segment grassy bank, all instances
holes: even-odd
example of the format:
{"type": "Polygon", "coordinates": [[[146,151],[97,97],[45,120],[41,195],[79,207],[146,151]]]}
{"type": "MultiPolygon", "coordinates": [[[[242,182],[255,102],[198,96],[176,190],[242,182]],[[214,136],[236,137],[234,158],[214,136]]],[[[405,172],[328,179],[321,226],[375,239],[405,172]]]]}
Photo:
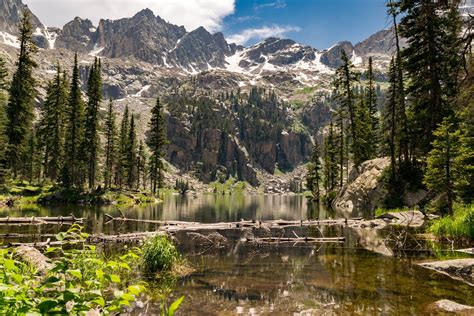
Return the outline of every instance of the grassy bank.
{"type": "Polygon", "coordinates": [[[20,183],[16,183],[0,194],[0,207],[19,207],[38,204],[43,205],[68,204],[114,205],[131,205],[151,203],[156,203],[162,200],[144,191],[138,191],[111,189],[107,190],[103,189],[88,191],[69,190],[49,185],[33,185],[20,183]]]}
{"type": "Polygon", "coordinates": [[[427,230],[441,240],[445,239],[452,240],[459,240],[474,241],[474,204],[469,205],[456,205],[454,209],[454,214],[450,216],[445,216],[434,221],[427,230]]]}

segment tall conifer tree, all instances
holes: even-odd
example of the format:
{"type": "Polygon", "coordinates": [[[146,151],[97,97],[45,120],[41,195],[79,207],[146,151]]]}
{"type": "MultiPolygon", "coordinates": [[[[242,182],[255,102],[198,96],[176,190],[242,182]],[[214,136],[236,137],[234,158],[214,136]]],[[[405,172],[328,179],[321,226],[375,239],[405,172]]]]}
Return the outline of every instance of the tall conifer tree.
{"type": "Polygon", "coordinates": [[[7,75],[8,75],[4,59],[0,55],[0,192],[5,187],[7,178],[8,170],[7,147],[8,143],[8,139],[6,134],[7,118],[6,114],[7,96],[6,92],[7,88],[7,75]]]}
{"type": "Polygon", "coordinates": [[[82,96],[79,69],[78,65],[77,54],[75,54],[74,64],[72,78],[69,93],[69,99],[66,117],[67,125],[65,145],[66,158],[63,173],[63,184],[67,187],[75,186],[77,188],[82,188],[83,184],[83,162],[81,148],[84,137],[84,104],[82,96]]]}
{"type": "Polygon", "coordinates": [[[164,180],[163,171],[164,167],[162,159],[164,158],[164,147],[167,143],[164,113],[159,99],[157,99],[156,104],[152,110],[152,114],[146,141],[151,151],[150,164],[150,177],[152,190],[153,194],[156,194],[158,190],[164,186],[164,180]]]}
{"type": "Polygon", "coordinates": [[[112,184],[113,175],[115,171],[117,158],[117,136],[116,119],[116,115],[113,109],[113,104],[111,99],[110,99],[104,128],[105,132],[105,138],[106,142],[105,147],[105,158],[104,179],[105,187],[109,188],[112,184]]]}
{"type": "Polygon", "coordinates": [[[85,160],[87,179],[88,177],[88,185],[90,189],[94,188],[96,184],[98,173],[98,162],[100,149],[99,126],[99,109],[102,98],[102,85],[100,60],[96,58],[90,72],[88,82],[88,89],[87,93],[88,99],[85,121],[85,130],[84,135],[83,150],[85,160]]]}
{"type": "Polygon", "coordinates": [[[9,166],[12,170],[14,176],[16,176],[20,170],[22,163],[26,163],[21,158],[26,156],[21,154],[28,149],[28,135],[32,128],[32,124],[34,117],[34,105],[36,94],[35,85],[36,83],[33,77],[33,69],[37,67],[36,63],[33,59],[34,54],[37,52],[37,48],[33,42],[33,28],[31,24],[29,11],[25,10],[22,15],[20,22],[20,33],[19,37],[20,45],[20,49],[18,58],[9,93],[9,99],[7,107],[7,125],[6,132],[8,139],[8,150],[9,166]]]}

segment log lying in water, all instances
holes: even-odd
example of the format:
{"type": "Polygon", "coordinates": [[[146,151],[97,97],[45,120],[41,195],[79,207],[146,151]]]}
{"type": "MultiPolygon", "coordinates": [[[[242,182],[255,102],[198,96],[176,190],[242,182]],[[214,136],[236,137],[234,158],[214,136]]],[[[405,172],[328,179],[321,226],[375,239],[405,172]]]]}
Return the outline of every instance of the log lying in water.
{"type": "Polygon", "coordinates": [[[66,224],[77,223],[79,224],[84,222],[84,218],[77,218],[74,216],[60,216],[58,217],[6,217],[0,218],[0,225],[26,225],[57,224],[66,224]]]}
{"type": "Polygon", "coordinates": [[[211,224],[195,222],[173,221],[145,220],[147,219],[132,219],[124,217],[114,217],[108,214],[104,214],[109,220],[109,222],[116,221],[122,221],[155,224],[165,227],[175,227],[168,230],[180,230],[184,229],[188,230],[197,229],[217,229],[240,228],[260,228],[264,227],[271,228],[279,228],[299,226],[315,226],[338,225],[358,225],[364,222],[363,218],[354,218],[350,219],[342,218],[338,219],[289,221],[280,220],[262,221],[247,221],[216,223],[211,224]]]}
{"type": "Polygon", "coordinates": [[[302,242],[307,243],[336,243],[343,242],[345,241],[345,237],[335,237],[323,238],[303,237],[291,238],[269,237],[263,237],[265,238],[242,239],[242,241],[246,242],[269,243],[298,243],[302,242]]]}

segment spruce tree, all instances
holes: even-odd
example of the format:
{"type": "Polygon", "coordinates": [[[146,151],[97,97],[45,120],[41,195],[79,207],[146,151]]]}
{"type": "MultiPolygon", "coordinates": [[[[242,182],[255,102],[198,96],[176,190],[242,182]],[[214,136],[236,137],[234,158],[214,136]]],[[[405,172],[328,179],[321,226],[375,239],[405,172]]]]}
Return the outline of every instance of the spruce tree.
{"type": "Polygon", "coordinates": [[[131,116],[129,132],[127,144],[127,157],[126,164],[127,176],[127,180],[128,188],[131,189],[135,188],[135,186],[137,179],[137,149],[138,151],[137,143],[137,139],[135,121],[133,113],[131,116]]]}
{"type": "Polygon", "coordinates": [[[453,51],[447,52],[445,48],[448,41],[456,41],[455,37],[447,39],[447,27],[449,23],[446,17],[446,3],[442,1],[420,0],[401,0],[399,8],[403,14],[400,25],[400,34],[407,39],[407,47],[402,51],[403,65],[407,72],[410,80],[407,89],[411,104],[410,108],[414,114],[412,123],[415,144],[417,148],[416,157],[425,157],[430,150],[433,139],[433,133],[444,118],[452,114],[452,109],[447,102],[446,97],[448,93],[446,85],[446,75],[443,70],[446,69],[446,62],[449,58],[447,54],[457,54],[453,51]]]}
{"type": "Polygon", "coordinates": [[[78,65],[77,54],[75,54],[74,64],[72,78],[69,91],[69,99],[66,120],[67,127],[65,145],[66,158],[63,173],[63,184],[68,188],[72,186],[78,188],[82,188],[83,184],[83,177],[82,173],[84,172],[81,148],[84,137],[84,104],[82,96],[79,69],[78,65]]]}
{"type": "Polygon", "coordinates": [[[147,157],[145,149],[145,145],[141,139],[140,141],[138,150],[137,163],[137,186],[138,188],[142,187],[146,190],[146,183],[147,183],[146,179],[147,157]]]}
{"type": "Polygon", "coordinates": [[[110,188],[115,170],[117,157],[117,136],[116,119],[116,115],[113,109],[113,104],[110,98],[104,129],[105,133],[105,139],[106,143],[105,146],[105,156],[104,179],[105,187],[110,188]]]}
{"type": "Polygon", "coordinates": [[[37,52],[37,48],[33,42],[33,28],[31,24],[29,11],[25,9],[20,21],[20,33],[19,37],[20,45],[20,49],[18,59],[9,92],[9,99],[7,107],[7,123],[6,132],[8,139],[8,152],[9,166],[13,172],[13,176],[16,177],[23,163],[22,159],[24,151],[27,150],[29,134],[32,129],[32,124],[34,117],[34,105],[36,94],[35,85],[36,83],[33,77],[33,69],[37,67],[36,63],[33,59],[34,54],[37,52]]]}
{"type": "Polygon", "coordinates": [[[115,178],[116,186],[122,188],[122,187],[126,180],[127,172],[126,174],[127,158],[127,153],[129,134],[129,111],[128,106],[126,106],[124,112],[121,123],[120,130],[118,150],[119,151],[118,155],[117,164],[116,174],[115,178]]]}
{"type": "Polygon", "coordinates": [[[0,191],[2,191],[6,185],[8,169],[7,149],[8,139],[6,133],[7,119],[6,114],[7,96],[6,92],[7,88],[7,75],[8,75],[4,59],[0,55],[0,191]]]}
{"type": "Polygon", "coordinates": [[[317,140],[315,140],[315,144],[312,152],[310,164],[309,162],[308,167],[308,171],[306,179],[307,183],[307,187],[309,191],[311,191],[314,201],[320,201],[320,186],[322,181],[321,176],[321,172],[322,168],[320,158],[320,152],[319,145],[317,140]]]}
{"type": "Polygon", "coordinates": [[[370,142],[367,155],[370,160],[376,157],[378,153],[379,137],[379,122],[377,106],[377,97],[375,84],[375,80],[373,68],[373,62],[372,57],[369,57],[369,62],[367,74],[367,79],[368,81],[365,93],[365,102],[370,120],[370,130],[367,136],[369,137],[370,142]]]}
{"type": "Polygon", "coordinates": [[[356,109],[353,83],[358,82],[358,74],[354,71],[354,67],[344,50],[341,50],[341,54],[342,64],[336,71],[335,87],[338,93],[337,96],[341,103],[341,107],[345,110],[348,115],[349,121],[349,128],[351,133],[352,149],[354,156],[354,162],[357,168],[363,160],[361,152],[361,148],[359,142],[359,138],[357,134],[356,109]]]}
{"type": "Polygon", "coordinates": [[[338,162],[337,155],[338,157],[337,139],[334,130],[334,125],[332,120],[329,126],[329,131],[327,137],[325,138],[324,149],[325,153],[324,157],[325,179],[324,178],[326,191],[328,193],[334,191],[338,183],[338,177],[339,173],[338,162]]]}
{"type": "Polygon", "coordinates": [[[54,79],[48,86],[46,99],[42,107],[42,116],[39,128],[39,142],[43,148],[43,154],[44,176],[54,182],[60,180],[61,171],[63,167],[64,157],[65,129],[65,116],[67,107],[68,99],[66,80],[62,73],[58,64],[56,75],[54,79]]]}
{"type": "Polygon", "coordinates": [[[156,194],[158,190],[164,186],[164,180],[163,171],[164,167],[163,163],[164,153],[164,147],[167,143],[166,136],[166,129],[163,109],[158,98],[151,112],[151,119],[146,141],[151,151],[150,162],[150,176],[152,193],[156,194]]]}
{"type": "Polygon", "coordinates": [[[86,111],[83,150],[89,189],[95,188],[98,174],[98,162],[100,149],[99,126],[99,109],[102,98],[102,90],[101,67],[99,59],[96,58],[93,66],[90,71],[88,82],[88,89],[87,93],[88,99],[86,111]]]}
{"type": "Polygon", "coordinates": [[[391,180],[393,181],[397,179],[397,170],[396,149],[397,129],[396,125],[397,115],[397,72],[394,58],[393,57],[390,64],[389,73],[389,83],[388,96],[385,103],[383,113],[383,124],[384,136],[383,138],[384,144],[388,144],[388,149],[390,160],[391,180]]]}
{"type": "Polygon", "coordinates": [[[448,214],[452,214],[454,198],[455,198],[454,187],[454,180],[459,172],[460,171],[454,168],[455,165],[454,160],[459,154],[459,141],[460,131],[455,131],[453,123],[451,123],[449,118],[445,118],[434,133],[435,138],[432,144],[432,149],[429,153],[427,159],[427,168],[425,173],[424,182],[427,187],[437,193],[445,196],[446,202],[446,209],[448,214]]]}

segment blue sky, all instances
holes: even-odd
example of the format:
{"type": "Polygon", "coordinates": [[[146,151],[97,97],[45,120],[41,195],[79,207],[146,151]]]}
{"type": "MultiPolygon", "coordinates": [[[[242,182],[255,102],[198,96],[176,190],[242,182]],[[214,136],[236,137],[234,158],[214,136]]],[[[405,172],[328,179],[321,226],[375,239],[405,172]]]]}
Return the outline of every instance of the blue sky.
{"type": "MultiPolygon", "coordinates": [[[[273,27],[276,31],[276,35],[291,38],[298,42],[322,49],[327,48],[339,41],[348,40],[355,43],[388,26],[388,21],[386,15],[385,0],[268,0],[264,1],[248,0],[237,0],[234,14],[224,18],[224,34],[232,39],[234,34],[241,34],[247,30],[246,36],[238,38],[244,40],[252,34],[251,30],[266,28],[269,33],[273,27]]],[[[260,35],[248,40],[245,44],[249,45],[261,40],[260,35]]]]}
{"type": "Polygon", "coordinates": [[[246,45],[250,45],[270,36],[287,37],[308,45],[321,49],[327,48],[339,41],[348,40],[355,43],[388,26],[385,6],[386,0],[23,0],[40,19],[44,23],[49,26],[62,26],[77,16],[91,19],[96,26],[100,18],[115,19],[132,16],[142,9],[149,8],[157,15],[174,24],[184,25],[189,32],[202,25],[211,32],[222,31],[228,40],[246,45]]]}

